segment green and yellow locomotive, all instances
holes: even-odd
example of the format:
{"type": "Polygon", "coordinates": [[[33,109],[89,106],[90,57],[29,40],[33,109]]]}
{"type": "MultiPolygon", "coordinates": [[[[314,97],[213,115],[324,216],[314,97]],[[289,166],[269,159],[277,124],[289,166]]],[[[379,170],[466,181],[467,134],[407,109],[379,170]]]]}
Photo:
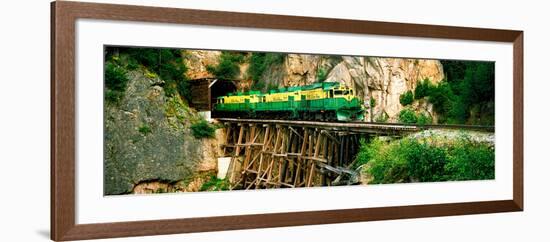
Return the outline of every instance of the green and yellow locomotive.
{"type": "Polygon", "coordinates": [[[225,96],[218,97],[213,112],[213,117],[253,118],[274,119],[308,120],[341,121],[363,120],[365,111],[359,98],[355,96],[353,90],[342,85],[336,82],[325,82],[304,86],[290,87],[271,90],[265,93],[258,91],[241,92],[231,93],[225,96]]]}

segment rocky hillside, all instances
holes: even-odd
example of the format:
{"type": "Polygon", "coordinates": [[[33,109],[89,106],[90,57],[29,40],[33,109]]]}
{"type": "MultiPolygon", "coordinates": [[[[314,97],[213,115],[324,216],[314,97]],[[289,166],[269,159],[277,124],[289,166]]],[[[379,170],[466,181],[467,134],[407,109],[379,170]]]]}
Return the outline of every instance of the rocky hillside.
{"type": "MultiPolygon", "coordinates": [[[[244,91],[251,89],[267,89],[277,87],[305,85],[320,81],[335,82],[341,82],[354,89],[367,105],[374,104],[367,119],[378,120],[396,121],[400,111],[404,108],[400,101],[400,96],[408,91],[413,91],[420,80],[428,79],[434,84],[439,83],[444,77],[443,67],[439,61],[432,60],[405,59],[376,57],[328,56],[297,54],[284,54],[281,61],[268,64],[258,80],[250,76],[248,70],[250,66],[249,62],[238,63],[240,73],[235,77],[244,83],[240,89],[244,91]]],[[[186,61],[189,68],[187,74],[190,79],[196,79],[215,76],[209,72],[206,67],[219,63],[221,52],[217,51],[186,51],[186,61]]],[[[417,100],[411,105],[417,112],[429,115],[434,121],[438,118],[431,105],[423,100],[417,100]]]]}
{"type": "MultiPolygon", "coordinates": [[[[220,155],[219,142],[216,138],[202,139],[195,138],[192,134],[190,127],[196,121],[200,120],[200,116],[193,110],[177,95],[167,96],[163,87],[164,81],[143,67],[126,73],[128,80],[127,86],[117,104],[106,102],[104,112],[105,125],[104,130],[104,155],[105,161],[104,174],[105,195],[123,194],[135,192],[155,192],[159,189],[181,191],[187,190],[186,185],[193,182],[193,176],[202,172],[216,171],[216,159],[220,155]]],[[[222,130],[218,128],[216,137],[223,138],[222,130]]]]}

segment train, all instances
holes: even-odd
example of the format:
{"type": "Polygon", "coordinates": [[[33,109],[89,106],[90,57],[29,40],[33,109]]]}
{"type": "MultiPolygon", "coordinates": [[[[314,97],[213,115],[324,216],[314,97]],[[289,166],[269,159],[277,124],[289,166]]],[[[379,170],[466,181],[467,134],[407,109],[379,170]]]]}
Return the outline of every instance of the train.
{"type": "Polygon", "coordinates": [[[361,100],[355,94],[353,90],[337,82],[322,82],[303,86],[285,87],[269,90],[265,92],[254,90],[246,92],[234,92],[216,98],[212,114],[213,117],[239,118],[266,119],[305,120],[330,121],[363,121],[365,114],[365,109],[361,100]]]}

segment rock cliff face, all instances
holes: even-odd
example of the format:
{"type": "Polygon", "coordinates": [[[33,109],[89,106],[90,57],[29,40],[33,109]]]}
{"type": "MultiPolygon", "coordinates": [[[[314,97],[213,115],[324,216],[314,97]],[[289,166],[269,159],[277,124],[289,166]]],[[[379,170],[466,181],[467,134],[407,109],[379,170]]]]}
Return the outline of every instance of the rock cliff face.
{"type": "Polygon", "coordinates": [[[136,184],[153,183],[172,184],[188,178],[197,172],[212,170],[216,170],[216,159],[220,152],[216,139],[196,139],[191,134],[190,127],[191,123],[199,119],[199,115],[188,107],[179,97],[166,97],[162,85],[163,81],[152,75],[146,75],[144,70],[128,72],[129,82],[124,96],[118,105],[106,104],[104,111],[105,120],[104,133],[104,173],[105,195],[122,194],[139,191],[135,188],[136,184]]]}
{"type": "MultiPolygon", "coordinates": [[[[278,82],[283,86],[291,86],[309,84],[318,81],[319,73],[326,73],[326,82],[340,82],[354,89],[358,96],[363,98],[365,104],[369,104],[372,97],[376,102],[369,114],[374,119],[386,117],[391,121],[395,121],[399,113],[403,108],[399,101],[400,95],[410,90],[414,91],[418,81],[426,78],[437,84],[444,78],[443,68],[439,61],[433,60],[423,60],[373,57],[352,57],[348,56],[340,57],[297,55],[289,54],[284,68],[286,75],[278,82]]],[[[412,105],[420,111],[426,112],[436,118],[431,106],[426,103],[412,105]]]]}
{"type": "MultiPolygon", "coordinates": [[[[419,80],[429,79],[434,85],[444,79],[443,67],[438,60],[426,60],[376,57],[330,56],[295,54],[287,54],[282,64],[272,65],[264,73],[260,81],[265,88],[270,87],[296,86],[309,84],[320,81],[319,77],[324,78],[326,82],[340,82],[354,89],[358,96],[362,98],[365,104],[370,105],[370,98],[374,99],[375,104],[367,116],[367,120],[388,119],[388,121],[396,121],[399,113],[403,108],[399,101],[400,95],[408,91],[414,91],[419,80]]],[[[207,57],[200,51],[188,51],[187,54],[193,58],[188,58],[190,76],[199,76],[206,77],[210,74],[200,74],[207,68],[201,63],[216,63],[214,53],[207,57]]],[[[435,122],[438,116],[433,110],[432,105],[420,99],[411,106],[418,111],[430,115],[435,122]]],[[[247,64],[241,66],[241,74],[239,78],[246,82],[250,82],[246,77],[247,64]]]]}
{"type": "MultiPolygon", "coordinates": [[[[372,57],[344,57],[340,65],[341,70],[328,77],[326,81],[343,81],[347,85],[354,88],[359,96],[362,96],[365,101],[373,98],[376,104],[373,108],[372,115],[376,118],[386,115],[391,120],[395,120],[398,114],[403,108],[399,101],[400,95],[408,91],[414,91],[419,80],[428,79],[435,83],[440,82],[444,77],[443,72],[443,68],[439,61],[431,60],[422,60],[372,57]]],[[[416,103],[412,105],[436,118],[431,106],[426,103],[416,103]]]]}
{"type": "Polygon", "coordinates": [[[206,67],[209,65],[216,65],[219,60],[219,56],[221,55],[221,51],[209,51],[198,50],[194,51],[184,51],[185,57],[185,63],[188,69],[186,76],[191,79],[213,78],[213,76],[207,71],[206,67]]]}

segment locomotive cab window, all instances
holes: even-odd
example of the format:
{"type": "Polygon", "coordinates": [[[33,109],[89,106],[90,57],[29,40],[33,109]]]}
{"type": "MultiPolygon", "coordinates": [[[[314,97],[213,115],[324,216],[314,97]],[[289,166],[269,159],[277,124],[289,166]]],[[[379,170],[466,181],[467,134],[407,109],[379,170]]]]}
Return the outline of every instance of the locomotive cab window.
{"type": "Polygon", "coordinates": [[[334,93],[334,95],[338,96],[347,95],[349,94],[349,91],[347,90],[336,90],[334,93]]]}

